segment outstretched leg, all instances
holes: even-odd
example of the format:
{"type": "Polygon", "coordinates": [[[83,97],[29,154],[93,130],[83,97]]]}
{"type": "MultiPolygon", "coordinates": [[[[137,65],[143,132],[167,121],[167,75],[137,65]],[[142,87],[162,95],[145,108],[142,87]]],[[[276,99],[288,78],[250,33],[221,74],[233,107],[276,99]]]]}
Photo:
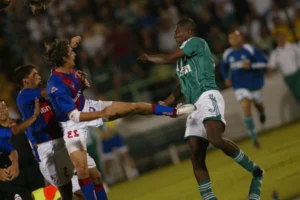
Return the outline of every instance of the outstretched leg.
{"type": "Polygon", "coordinates": [[[195,110],[195,106],[188,104],[184,107],[180,107],[178,110],[174,108],[157,104],[143,103],[134,103],[116,102],[112,102],[112,104],[111,105],[106,107],[102,112],[103,112],[103,119],[109,120],[113,120],[127,116],[132,114],[147,115],[153,114],[158,115],[163,115],[172,117],[176,117],[179,115],[184,114],[188,114],[195,110]]]}
{"type": "Polygon", "coordinates": [[[217,200],[217,198],[213,192],[212,193],[211,183],[208,171],[205,163],[206,155],[207,148],[209,144],[207,140],[200,138],[192,136],[187,139],[187,142],[190,154],[190,158],[192,162],[194,174],[199,186],[199,190],[203,200],[217,200]]]}

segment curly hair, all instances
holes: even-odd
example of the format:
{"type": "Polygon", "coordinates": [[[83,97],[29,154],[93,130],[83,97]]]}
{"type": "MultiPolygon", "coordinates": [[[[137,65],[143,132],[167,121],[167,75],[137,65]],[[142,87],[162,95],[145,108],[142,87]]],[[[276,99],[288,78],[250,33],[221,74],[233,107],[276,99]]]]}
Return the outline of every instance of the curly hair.
{"type": "Polygon", "coordinates": [[[53,0],[24,0],[24,5],[30,8],[33,13],[34,13],[39,10],[45,10],[49,7],[53,0]]]}
{"type": "Polygon", "coordinates": [[[60,39],[56,39],[50,44],[45,44],[46,51],[44,55],[44,58],[47,63],[53,66],[62,66],[64,63],[64,58],[68,58],[68,49],[70,48],[70,44],[68,40],[60,39]]]}

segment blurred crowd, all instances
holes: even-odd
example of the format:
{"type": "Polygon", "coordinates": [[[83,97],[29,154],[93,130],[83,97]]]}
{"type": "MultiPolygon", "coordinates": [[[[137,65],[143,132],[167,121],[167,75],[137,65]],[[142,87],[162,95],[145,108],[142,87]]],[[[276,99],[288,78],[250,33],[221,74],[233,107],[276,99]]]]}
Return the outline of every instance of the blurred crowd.
{"type": "MultiPolygon", "coordinates": [[[[11,102],[15,102],[12,96],[14,92],[12,81],[13,68],[25,63],[32,63],[38,66],[45,80],[49,75],[51,66],[47,66],[43,60],[44,44],[56,38],[70,38],[77,35],[83,36],[80,47],[76,50],[77,68],[88,72],[96,93],[104,94],[112,90],[116,90],[124,85],[156,75],[161,72],[157,70],[157,66],[135,62],[137,57],[140,53],[165,53],[174,50],[176,44],[173,38],[174,26],[178,19],[185,16],[191,17],[198,24],[198,36],[206,39],[213,53],[217,66],[221,59],[224,49],[228,47],[227,33],[235,29],[239,29],[246,34],[247,41],[255,45],[267,55],[274,47],[273,37],[279,30],[286,33],[290,42],[296,41],[296,36],[300,39],[300,3],[295,0],[281,1],[277,0],[137,0],[55,0],[51,6],[45,11],[38,12],[34,14],[28,9],[24,9],[22,0],[13,2],[8,10],[0,12],[0,90],[0,96],[11,102]]],[[[216,70],[218,83],[222,86],[222,80],[218,70],[216,70]]],[[[171,70],[172,66],[165,66],[165,70],[171,70]]]]}

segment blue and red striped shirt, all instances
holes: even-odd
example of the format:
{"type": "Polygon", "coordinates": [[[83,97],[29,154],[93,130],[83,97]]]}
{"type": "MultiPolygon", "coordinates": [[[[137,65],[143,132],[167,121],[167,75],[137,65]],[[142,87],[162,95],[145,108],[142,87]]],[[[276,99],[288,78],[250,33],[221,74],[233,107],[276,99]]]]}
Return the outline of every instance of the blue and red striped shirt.
{"type": "Polygon", "coordinates": [[[34,89],[24,89],[20,91],[17,97],[17,105],[21,113],[23,120],[25,120],[29,118],[33,115],[34,111],[35,103],[35,98],[39,98],[40,109],[41,115],[39,115],[37,119],[26,131],[27,136],[33,146],[36,144],[38,144],[63,137],[63,132],[58,121],[56,119],[53,111],[52,106],[46,99],[41,96],[41,88],[34,89]]]}
{"type": "Polygon", "coordinates": [[[56,117],[60,122],[64,122],[69,120],[68,114],[75,109],[82,111],[85,103],[85,98],[82,92],[80,84],[73,71],[70,73],[64,73],[58,72],[53,69],[50,77],[48,81],[46,89],[49,96],[51,102],[54,108],[56,117]]]}

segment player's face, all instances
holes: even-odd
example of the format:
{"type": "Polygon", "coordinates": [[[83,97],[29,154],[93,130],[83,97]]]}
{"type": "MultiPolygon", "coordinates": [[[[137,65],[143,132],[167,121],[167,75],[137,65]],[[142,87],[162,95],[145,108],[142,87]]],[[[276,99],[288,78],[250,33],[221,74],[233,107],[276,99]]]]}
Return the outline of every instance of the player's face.
{"type": "Polygon", "coordinates": [[[240,35],[237,35],[233,33],[232,33],[230,34],[229,35],[229,42],[232,47],[237,47],[241,45],[242,44],[242,40],[240,35]]]}
{"type": "Polygon", "coordinates": [[[174,39],[175,39],[178,46],[179,46],[185,41],[189,38],[189,29],[188,31],[185,27],[177,26],[175,28],[174,39]]]}
{"type": "Polygon", "coordinates": [[[73,68],[75,65],[75,59],[76,55],[71,47],[69,47],[68,50],[68,58],[66,60],[67,66],[70,66],[68,67],[73,68]]]}
{"type": "Polygon", "coordinates": [[[25,80],[26,84],[27,82],[28,87],[35,88],[39,87],[41,84],[41,78],[36,69],[32,69],[32,70],[29,75],[25,80]]]}
{"type": "Polygon", "coordinates": [[[279,46],[283,46],[285,44],[286,40],[285,35],[283,34],[278,34],[276,37],[276,42],[279,46]]]}
{"type": "Polygon", "coordinates": [[[9,111],[4,101],[0,101],[0,121],[4,121],[8,119],[9,117],[9,111]]]}

